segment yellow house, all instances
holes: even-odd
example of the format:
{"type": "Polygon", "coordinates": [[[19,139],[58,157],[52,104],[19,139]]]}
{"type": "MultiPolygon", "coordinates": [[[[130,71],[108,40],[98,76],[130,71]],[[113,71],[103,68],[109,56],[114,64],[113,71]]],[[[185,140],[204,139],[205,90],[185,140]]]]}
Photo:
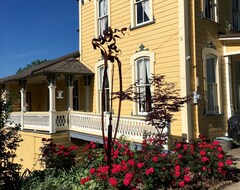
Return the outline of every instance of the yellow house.
{"type": "MultiPolygon", "coordinates": [[[[103,71],[103,61],[99,51],[93,50],[91,42],[93,38],[97,38],[109,26],[120,29],[124,27],[129,28],[123,39],[118,40],[118,45],[123,53],[119,57],[122,62],[123,90],[137,81],[137,90],[146,93],[145,89],[151,89],[147,80],[154,74],[165,75],[165,79],[169,82],[174,82],[181,91],[181,96],[193,95],[193,101],[184,107],[181,112],[174,114],[174,121],[171,125],[171,131],[172,136],[191,138],[203,134],[210,138],[226,135],[227,131],[227,119],[240,111],[240,0],[180,0],[162,1],[154,0],[83,0],[79,2],[79,51],[70,54],[42,64],[21,73],[1,79],[0,83],[4,85],[4,90],[11,92],[19,92],[20,101],[11,115],[11,120],[21,124],[23,137],[25,145],[21,146],[22,153],[20,159],[26,156],[28,149],[30,156],[34,158],[30,165],[37,161],[36,157],[40,143],[40,138],[47,136],[64,141],[63,139],[76,143],[80,139],[90,141],[101,141],[101,118],[100,114],[103,71]]],[[[146,113],[146,102],[143,98],[137,102],[123,101],[119,132],[119,136],[123,133],[130,141],[141,142],[143,131],[154,132],[154,128],[147,125],[144,120],[146,113]]],[[[116,91],[118,82],[117,76],[111,76],[113,66],[109,64],[108,75],[109,84],[114,83],[114,90],[110,86],[106,86],[106,94],[116,91]]],[[[113,124],[115,124],[118,107],[116,102],[113,102],[113,124]]],[[[109,103],[104,106],[106,122],[108,117],[109,103]]]]}

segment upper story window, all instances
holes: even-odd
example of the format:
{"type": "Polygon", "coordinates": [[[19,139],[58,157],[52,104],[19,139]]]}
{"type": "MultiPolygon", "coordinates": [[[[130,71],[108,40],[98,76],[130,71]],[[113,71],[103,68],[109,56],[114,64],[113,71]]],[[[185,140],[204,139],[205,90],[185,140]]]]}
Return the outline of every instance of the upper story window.
{"type": "Polygon", "coordinates": [[[215,22],[218,22],[218,7],[217,0],[203,0],[203,14],[204,18],[206,18],[215,22]]]}
{"type": "Polygon", "coordinates": [[[240,30],[240,0],[232,0],[232,24],[234,29],[239,30],[240,30]]]}
{"type": "Polygon", "coordinates": [[[213,54],[217,51],[211,48],[205,48],[203,51],[204,70],[205,86],[204,85],[205,89],[206,110],[206,114],[217,114],[221,113],[221,100],[220,81],[220,77],[219,62],[220,60],[218,54],[213,54]]]}
{"type": "Polygon", "coordinates": [[[132,5],[131,18],[132,16],[131,23],[131,27],[135,27],[139,26],[153,22],[153,17],[152,4],[152,0],[132,0],[132,5]]]}
{"type": "Polygon", "coordinates": [[[98,17],[97,15],[98,23],[98,35],[103,35],[104,30],[107,30],[108,28],[108,23],[109,25],[108,20],[108,0],[98,0],[98,17]]]}
{"type": "Polygon", "coordinates": [[[99,102],[98,100],[99,104],[98,106],[99,108],[99,112],[103,111],[102,110],[102,106],[103,106],[103,110],[108,112],[109,110],[110,112],[110,94],[109,77],[107,73],[107,75],[105,83],[105,88],[104,92],[105,96],[104,101],[104,105],[103,102],[102,95],[103,87],[104,71],[104,65],[102,65],[98,67],[98,96],[99,102]]]}

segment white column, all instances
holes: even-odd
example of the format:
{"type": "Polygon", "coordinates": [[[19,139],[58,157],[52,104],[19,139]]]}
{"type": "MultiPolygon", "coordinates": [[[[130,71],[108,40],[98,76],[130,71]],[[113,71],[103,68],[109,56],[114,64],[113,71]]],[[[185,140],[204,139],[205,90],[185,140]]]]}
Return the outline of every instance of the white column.
{"type": "Polygon", "coordinates": [[[68,98],[68,111],[72,111],[73,109],[73,88],[75,87],[71,86],[68,86],[68,95],[69,93],[68,98]]]}
{"type": "Polygon", "coordinates": [[[232,96],[232,87],[231,70],[231,61],[230,57],[226,56],[228,57],[225,57],[226,69],[226,87],[227,93],[226,91],[227,99],[227,110],[228,118],[230,118],[234,113],[233,107],[232,96]]]}
{"type": "Polygon", "coordinates": [[[52,133],[56,133],[56,127],[55,123],[56,115],[56,97],[55,92],[56,94],[56,86],[51,83],[50,84],[48,87],[49,89],[49,121],[50,127],[49,132],[52,133]]]}
{"type": "Polygon", "coordinates": [[[26,92],[27,92],[23,87],[20,91],[21,95],[21,129],[23,129],[24,125],[24,113],[26,110],[26,92]]]}

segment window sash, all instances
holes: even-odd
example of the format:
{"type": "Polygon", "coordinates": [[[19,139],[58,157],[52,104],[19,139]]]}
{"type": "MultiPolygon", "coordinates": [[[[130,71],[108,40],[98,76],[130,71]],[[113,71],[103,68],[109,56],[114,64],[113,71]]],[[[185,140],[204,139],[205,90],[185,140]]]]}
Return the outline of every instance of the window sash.
{"type": "Polygon", "coordinates": [[[135,61],[136,71],[136,79],[135,77],[136,85],[136,91],[138,95],[138,114],[144,114],[151,109],[151,94],[150,75],[150,59],[148,58],[141,58],[135,61]]]}
{"type": "Polygon", "coordinates": [[[207,86],[207,92],[208,108],[208,113],[218,113],[218,94],[217,96],[218,92],[217,85],[216,83],[208,83],[207,86]]]}
{"type": "Polygon", "coordinates": [[[216,21],[216,7],[215,0],[204,0],[204,17],[214,21],[216,21]]]}
{"type": "MultiPolygon", "coordinates": [[[[99,74],[99,83],[98,87],[99,99],[99,106],[100,110],[98,111],[101,111],[102,109],[102,95],[103,85],[102,87],[103,83],[104,71],[104,66],[100,66],[98,70],[99,74]]],[[[110,111],[110,93],[109,78],[107,73],[107,80],[105,82],[105,102],[103,110],[105,111],[110,111]]],[[[108,69],[107,72],[108,74],[108,69]]]]}
{"type": "Polygon", "coordinates": [[[107,30],[108,28],[108,0],[99,0],[98,5],[98,31],[99,35],[103,35],[104,30],[107,30]]]}
{"type": "Polygon", "coordinates": [[[135,14],[135,19],[136,25],[137,25],[150,21],[150,0],[135,0],[134,4],[135,14]]]}
{"type": "Polygon", "coordinates": [[[234,30],[235,29],[240,30],[240,1],[238,0],[233,0],[232,3],[232,16],[233,22],[232,22],[234,30]]]}

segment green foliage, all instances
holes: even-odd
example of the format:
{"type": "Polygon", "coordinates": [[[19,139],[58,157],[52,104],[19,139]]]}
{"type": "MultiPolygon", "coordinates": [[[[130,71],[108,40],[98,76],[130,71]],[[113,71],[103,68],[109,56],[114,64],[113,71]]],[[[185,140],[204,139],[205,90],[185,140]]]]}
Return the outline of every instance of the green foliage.
{"type": "Polygon", "coordinates": [[[19,68],[16,73],[17,74],[27,70],[34,66],[44,63],[48,61],[50,61],[45,59],[43,60],[38,60],[32,61],[32,63],[31,64],[27,64],[24,68],[19,68]]]}
{"type": "Polygon", "coordinates": [[[20,181],[19,171],[21,167],[22,166],[18,164],[13,162],[15,157],[16,157],[16,150],[19,145],[17,144],[21,141],[20,136],[18,133],[20,126],[18,126],[11,128],[7,128],[5,123],[9,122],[9,117],[11,110],[11,102],[8,98],[5,100],[2,99],[3,95],[1,93],[0,108],[0,189],[12,189],[10,190],[18,189],[18,186],[20,181]]]}

